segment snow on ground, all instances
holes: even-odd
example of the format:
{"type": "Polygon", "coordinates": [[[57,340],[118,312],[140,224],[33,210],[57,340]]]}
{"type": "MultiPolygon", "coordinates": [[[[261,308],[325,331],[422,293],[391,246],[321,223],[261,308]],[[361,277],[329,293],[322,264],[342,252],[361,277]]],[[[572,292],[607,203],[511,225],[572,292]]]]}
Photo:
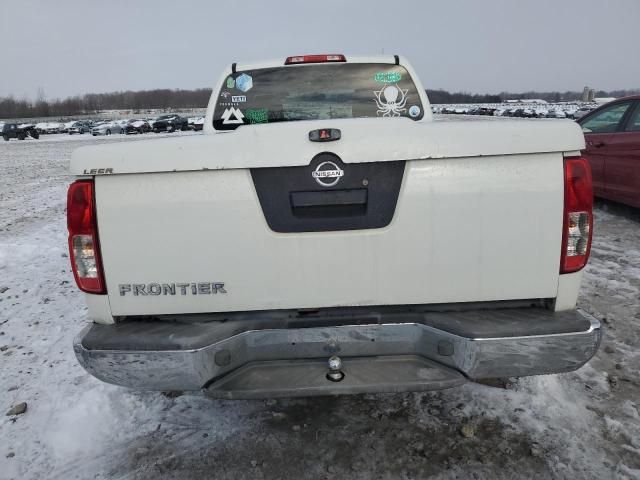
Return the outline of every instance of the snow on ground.
{"type": "Polygon", "coordinates": [[[592,258],[587,270],[579,305],[602,320],[607,333],[596,359],[575,373],[506,380],[487,385],[471,383],[457,389],[428,393],[353,396],[267,401],[212,401],[198,394],[177,396],[130,391],[93,380],[77,363],[71,348],[72,337],[83,327],[86,308],[73,282],[66,251],[65,199],[69,153],[83,142],[135,141],[139,138],[52,135],[41,140],[0,142],[0,292],[0,327],[0,407],[6,411],[20,401],[29,404],[25,415],[0,417],[0,478],[5,479],[289,478],[444,478],[619,478],[640,479],[640,212],[607,203],[598,204],[592,258]],[[473,436],[467,438],[461,434],[462,427],[473,436]]]}

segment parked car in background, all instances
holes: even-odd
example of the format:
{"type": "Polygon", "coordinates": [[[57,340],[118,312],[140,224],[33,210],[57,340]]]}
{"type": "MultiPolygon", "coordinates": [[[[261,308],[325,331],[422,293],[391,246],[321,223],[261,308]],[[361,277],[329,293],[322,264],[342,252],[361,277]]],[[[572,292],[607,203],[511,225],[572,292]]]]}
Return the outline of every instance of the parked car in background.
{"type": "Polygon", "coordinates": [[[560,110],[554,109],[550,109],[546,115],[546,118],[563,118],[565,117],[564,112],[563,112],[560,110]]]}
{"type": "Polygon", "coordinates": [[[576,109],[569,109],[564,112],[567,119],[573,119],[578,118],[574,115],[576,115],[576,109]]]}
{"type": "Polygon", "coordinates": [[[495,111],[496,111],[496,108],[490,107],[480,107],[478,111],[479,116],[480,115],[489,116],[493,116],[495,111]]]}
{"type": "Polygon", "coordinates": [[[193,129],[196,131],[202,131],[203,129],[205,118],[204,116],[195,120],[193,125],[193,129]]]}
{"type": "Polygon", "coordinates": [[[154,132],[160,132],[164,131],[171,132],[179,130],[188,130],[188,122],[187,118],[182,117],[176,114],[169,114],[158,117],[154,122],[152,127],[154,132]]]}
{"type": "Polygon", "coordinates": [[[580,108],[574,112],[573,118],[578,119],[589,113],[594,110],[594,107],[582,107],[580,108]]]}
{"type": "Polygon", "coordinates": [[[199,131],[203,129],[204,122],[204,118],[205,117],[202,116],[198,117],[190,117],[188,120],[188,125],[189,129],[191,129],[195,131],[199,131]]]}
{"type": "Polygon", "coordinates": [[[531,118],[533,115],[533,111],[529,109],[521,108],[517,108],[519,109],[514,110],[511,115],[512,117],[523,118],[531,118]]]}
{"type": "Polygon", "coordinates": [[[147,133],[151,131],[151,127],[147,121],[138,119],[134,119],[129,121],[125,127],[125,134],[140,134],[147,133]]]}
{"type": "Polygon", "coordinates": [[[67,131],[70,135],[75,133],[82,134],[91,131],[91,126],[89,122],[83,121],[76,121],[70,123],[72,124],[68,126],[67,131]]]}
{"type": "Polygon", "coordinates": [[[57,122],[43,122],[35,125],[36,130],[41,134],[54,134],[59,133],[65,129],[64,124],[57,122]]]}
{"type": "Polygon", "coordinates": [[[126,128],[127,124],[132,120],[130,119],[117,119],[119,120],[114,120],[113,123],[120,127],[123,131],[120,133],[125,133],[126,128]]]}
{"type": "Polygon", "coordinates": [[[626,204],[640,209],[640,96],[633,96],[620,99],[602,106],[583,116],[578,121],[584,132],[586,143],[585,155],[591,164],[595,196],[626,204]]]}
{"type": "Polygon", "coordinates": [[[125,133],[125,128],[118,123],[113,121],[106,121],[95,124],[91,130],[92,135],[95,136],[102,135],[121,134],[125,133]]]}
{"type": "Polygon", "coordinates": [[[16,138],[19,140],[23,140],[29,136],[35,139],[39,139],[39,133],[33,124],[24,124],[20,125],[13,123],[6,123],[2,125],[2,136],[5,141],[8,141],[12,138],[16,138]]]}
{"type": "Polygon", "coordinates": [[[515,103],[511,102],[488,104],[464,105],[466,104],[450,104],[436,105],[432,106],[433,113],[446,114],[485,115],[494,116],[528,118],[568,118],[573,119],[577,118],[593,109],[595,105],[578,102],[566,102],[562,101],[555,103],[543,103],[539,101],[524,101],[515,103]]]}

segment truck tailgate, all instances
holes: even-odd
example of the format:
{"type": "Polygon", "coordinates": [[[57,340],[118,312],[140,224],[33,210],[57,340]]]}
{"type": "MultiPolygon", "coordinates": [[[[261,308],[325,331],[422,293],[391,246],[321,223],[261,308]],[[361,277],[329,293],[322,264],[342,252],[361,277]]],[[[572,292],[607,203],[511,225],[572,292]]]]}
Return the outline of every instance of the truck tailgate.
{"type": "MultiPolygon", "coordinates": [[[[360,187],[370,193],[366,200],[359,194],[345,194],[353,204],[365,202],[364,213],[356,208],[308,215],[311,228],[276,227],[264,212],[271,208],[268,192],[259,197],[260,168],[252,168],[101,175],[95,177],[98,226],[110,305],[113,315],[138,315],[371,305],[443,303],[556,297],[558,284],[563,206],[563,157],[561,152],[462,157],[394,160],[401,173],[395,198],[378,198],[382,204],[394,201],[388,221],[373,225],[351,223],[349,217],[368,215],[376,181],[381,195],[390,190],[384,175],[376,175],[378,163],[369,164],[371,176],[360,187]],[[335,216],[338,227],[317,227],[328,217],[335,216]]],[[[285,194],[291,209],[315,200],[313,195],[291,196],[296,192],[325,191],[322,186],[291,181],[285,194]]],[[[306,158],[306,166],[272,167],[288,176],[292,169],[303,169],[311,183],[316,166],[306,158]]],[[[276,224],[280,215],[294,215],[284,209],[275,211],[276,224]]],[[[346,173],[352,166],[346,162],[340,166],[346,173]]]]}

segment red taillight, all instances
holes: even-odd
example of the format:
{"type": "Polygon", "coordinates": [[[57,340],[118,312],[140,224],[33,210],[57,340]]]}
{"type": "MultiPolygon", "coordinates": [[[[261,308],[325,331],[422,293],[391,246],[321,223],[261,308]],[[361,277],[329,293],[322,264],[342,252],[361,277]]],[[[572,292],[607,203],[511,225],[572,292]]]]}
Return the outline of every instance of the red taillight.
{"type": "Polygon", "coordinates": [[[580,157],[578,158],[565,158],[564,163],[565,185],[564,201],[563,234],[560,273],[569,273],[579,271],[586,265],[590,252],[593,227],[593,217],[592,213],[593,197],[591,169],[587,159],[580,157]]]}
{"type": "Polygon", "coordinates": [[[78,286],[84,292],[96,294],[105,294],[106,290],[101,262],[94,201],[94,180],[79,180],[70,185],[67,198],[67,222],[69,234],[69,246],[71,263],[75,279],[78,286]]]}
{"type": "Polygon", "coordinates": [[[326,54],[324,55],[311,55],[293,56],[287,57],[285,61],[285,65],[311,63],[341,62],[346,62],[346,57],[341,54],[326,54]]]}

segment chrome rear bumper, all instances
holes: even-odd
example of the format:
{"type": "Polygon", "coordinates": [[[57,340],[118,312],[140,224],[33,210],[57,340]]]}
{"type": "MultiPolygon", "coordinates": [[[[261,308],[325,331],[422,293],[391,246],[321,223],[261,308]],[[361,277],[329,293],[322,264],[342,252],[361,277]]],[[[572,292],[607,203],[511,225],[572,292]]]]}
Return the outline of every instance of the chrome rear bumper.
{"type": "Polygon", "coordinates": [[[361,315],[321,314],[291,319],[278,316],[278,312],[238,314],[240,318],[223,321],[180,322],[161,320],[133,320],[114,325],[88,325],[74,340],[74,349],[79,362],[89,373],[106,382],[138,389],[161,390],[198,390],[204,388],[213,396],[228,398],[288,396],[385,391],[429,390],[459,385],[467,377],[472,379],[557,373],[575,370],[588,361],[597,351],[601,337],[600,323],[592,316],[580,311],[554,313],[542,309],[517,308],[463,312],[368,313],[361,315]],[[332,355],[338,355],[344,361],[345,383],[336,383],[325,379],[326,361],[332,355]]]}

